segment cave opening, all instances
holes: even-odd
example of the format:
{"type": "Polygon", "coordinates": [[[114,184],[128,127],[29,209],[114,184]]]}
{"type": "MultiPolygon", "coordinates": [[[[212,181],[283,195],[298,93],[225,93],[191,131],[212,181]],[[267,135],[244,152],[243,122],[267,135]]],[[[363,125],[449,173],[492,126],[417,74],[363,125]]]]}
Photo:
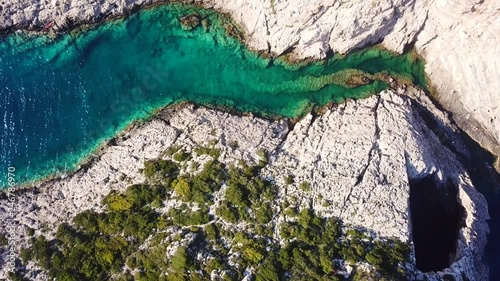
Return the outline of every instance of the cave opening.
{"type": "Polygon", "coordinates": [[[434,175],[430,175],[422,178],[410,180],[410,211],[412,227],[412,235],[415,248],[416,261],[416,265],[418,269],[424,272],[439,271],[449,267],[455,258],[456,252],[457,241],[460,229],[463,225],[465,210],[460,204],[457,199],[458,187],[449,181],[443,183],[434,175]]]}

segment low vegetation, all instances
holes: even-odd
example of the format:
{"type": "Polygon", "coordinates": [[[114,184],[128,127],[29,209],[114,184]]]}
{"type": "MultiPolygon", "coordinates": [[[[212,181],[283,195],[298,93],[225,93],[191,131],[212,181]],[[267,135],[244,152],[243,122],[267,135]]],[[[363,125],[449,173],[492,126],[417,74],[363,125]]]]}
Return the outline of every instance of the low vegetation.
{"type": "MultiPolygon", "coordinates": [[[[259,151],[260,162],[254,166],[242,162],[229,166],[218,161],[221,152],[211,146],[194,148],[195,155],[199,157],[206,155],[210,157],[197,172],[189,173],[182,170],[183,162],[191,161],[192,155],[177,147],[166,153],[172,160],[159,159],[146,161],[144,167],[145,183],[130,185],[124,192],[112,191],[102,200],[103,211],[87,210],[75,216],[72,223],[64,223],[60,225],[52,240],[30,231],[31,246],[21,251],[22,264],[32,260],[49,275],[50,279],[67,280],[208,280],[213,273],[223,280],[242,280],[246,268],[252,268],[253,280],[364,280],[363,275],[386,280],[404,280],[403,264],[409,257],[409,248],[407,244],[391,239],[373,239],[370,234],[361,230],[347,229],[339,219],[321,217],[311,209],[303,208],[292,197],[284,201],[277,201],[277,186],[259,176],[268,161],[265,151],[259,151]],[[350,276],[345,274],[345,263],[352,265],[355,269],[360,262],[370,263],[376,271],[368,272],[357,270],[350,276]],[[280,216],[285,220],[279,224],[275,218],[280,216]]],[[[311,190],[311,185],[305,181],[298,185],[305,192],[311,190]]],[[[284,178],[287,185],[294,184],[293,177],[284,178]]],[[[16,273],[12,278],[22,278],[22,273],[16,273]]]]}

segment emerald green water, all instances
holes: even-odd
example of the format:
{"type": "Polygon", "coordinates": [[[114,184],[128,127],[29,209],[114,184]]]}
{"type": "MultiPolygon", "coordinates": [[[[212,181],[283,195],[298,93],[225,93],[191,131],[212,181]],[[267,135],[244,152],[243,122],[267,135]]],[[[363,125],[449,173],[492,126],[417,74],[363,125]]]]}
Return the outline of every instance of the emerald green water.
{"type": "MultiPolygon", "coordinates": [[[[187,101],[205,105],[213,105],[256,114],[289,117],[300,116],[315,106],[342,101],[348,98],[362,98],[387,88],[386,83],[376,80],[364,86],[350,88],[334,83],[347,76],[342,71],[354,69],[371,74],[385,71],[406,77],[421,85],[425,84],[423,64],[411,54],[399,56],[375,48],[353,53],[345,57],[337,56],[323,62],[300,67],[259,57],[234,38],[227,36],[224,26],[229,23],[222,16],[212,11],[181,5],[168,5],[142,11],[132,15],[125,20],[117,20],[54,38],[43,35],[32,36],[15,34],[0,38],[0,118],[1,126],[0,169],[6,173],[9,166],[16,167],[18,183],[24,183],[53,173],[71,170],[100,144],[124,128],[134,120],[151,116],[154,110],[172,103],[187,101]],[[188,32],[181,28],[179,18],[195,12],[210,22],[208,31],[200,26],[188,32]]],[[[2,177],[0,186],[5,186],[8,178],[2,177]]]]}

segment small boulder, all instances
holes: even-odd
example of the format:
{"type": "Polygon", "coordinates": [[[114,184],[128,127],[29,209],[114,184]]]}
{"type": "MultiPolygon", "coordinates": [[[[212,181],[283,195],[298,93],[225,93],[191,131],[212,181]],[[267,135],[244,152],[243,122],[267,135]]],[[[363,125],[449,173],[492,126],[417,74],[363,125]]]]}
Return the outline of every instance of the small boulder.
{"type": "Polygon", "coordinates": [[[347,86],[352,87],[356,87],[368,84],[372,82],[373,80],[369,78],[364,75],[353,75],[349,77],[349,78],[346,82],[347,86]]]}

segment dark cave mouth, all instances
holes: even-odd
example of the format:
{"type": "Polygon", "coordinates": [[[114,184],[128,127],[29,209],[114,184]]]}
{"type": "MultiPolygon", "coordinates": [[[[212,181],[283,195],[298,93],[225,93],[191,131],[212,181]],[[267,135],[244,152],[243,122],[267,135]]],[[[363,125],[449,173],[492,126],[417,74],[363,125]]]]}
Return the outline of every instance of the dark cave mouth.
{"type": "Polygon", "coordinates": [[[456,255],[457,242],[459,231],[463,225],[465,210],[460,204],[457,199],[458,187],[449,181],[443,183],[433,174],[421,178],[410,180],[410,211],[412,227],[412,235],[415,248],[416,262],[416,268],[424,272],[440,271],[450,266],[456,255]]]}

